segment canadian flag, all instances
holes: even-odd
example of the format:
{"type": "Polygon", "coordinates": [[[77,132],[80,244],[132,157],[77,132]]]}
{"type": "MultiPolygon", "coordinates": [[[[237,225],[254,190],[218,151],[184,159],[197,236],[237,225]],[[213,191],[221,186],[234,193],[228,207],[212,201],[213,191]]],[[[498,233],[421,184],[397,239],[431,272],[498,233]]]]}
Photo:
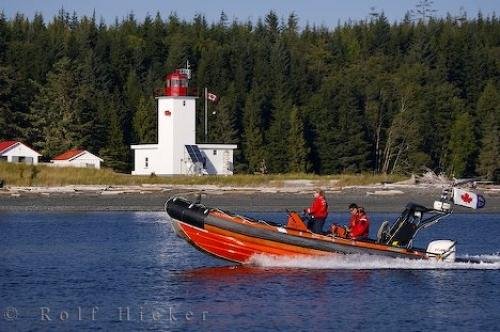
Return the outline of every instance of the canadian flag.
{"type": "Polygon", "coordinates": [[[485,203],[485,199],[482,195],[471,192],[457,188],[453,188],[453,198],[454,204],[476,209],[484,207],[485,203]]]}
{"type": "Polygon", "coordinates": [[[218,98],[218,96],[212,93],[208,92],[207,95],[207,99],[214,103],[217,102],[218,98]]]}

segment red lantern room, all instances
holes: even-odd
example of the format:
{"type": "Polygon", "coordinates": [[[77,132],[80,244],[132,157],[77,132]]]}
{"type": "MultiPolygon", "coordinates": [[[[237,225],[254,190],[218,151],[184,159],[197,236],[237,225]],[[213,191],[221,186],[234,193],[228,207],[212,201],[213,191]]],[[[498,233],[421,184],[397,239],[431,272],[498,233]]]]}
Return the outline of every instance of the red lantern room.
{"type": "Polygon", "coordinates": [[[166,76],[166,85],[164,91],[164,96],[188,96],[188,88],[189,74],[188,69],[178,69],[171,73],[166,76]]]}

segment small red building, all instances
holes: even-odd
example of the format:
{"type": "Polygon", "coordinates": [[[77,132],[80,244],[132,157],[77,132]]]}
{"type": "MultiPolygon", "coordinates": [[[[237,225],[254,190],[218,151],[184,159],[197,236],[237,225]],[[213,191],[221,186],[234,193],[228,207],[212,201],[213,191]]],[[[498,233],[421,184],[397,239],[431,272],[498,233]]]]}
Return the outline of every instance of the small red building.
{"type": "Polygon", "coordinates": [[[41,154],[36,151],[30,147],[19,141],[9,140],[0,141],[0,161],[10,162],[15,163],[23,163],[36,165],[41,154]]]}
{"type": "Polygon", "coordinates": [[[86,150],[80,149],[71,149],[53,158],[51,161],[55,166],[66,167],[80,167],[93,168],[100,169],[100,165],[103,160],[95,155],[91,153],[86,150]]]}

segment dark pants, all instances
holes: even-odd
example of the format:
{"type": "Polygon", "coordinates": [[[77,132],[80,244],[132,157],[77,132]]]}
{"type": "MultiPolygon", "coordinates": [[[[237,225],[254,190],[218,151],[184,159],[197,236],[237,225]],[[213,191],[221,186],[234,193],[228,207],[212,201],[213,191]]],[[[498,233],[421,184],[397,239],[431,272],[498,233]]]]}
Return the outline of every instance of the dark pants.
{"type": "Polygon", "coordinates": [[[313,233],[322,234],[323,234],[323,228],[325,221],[325,219],[318,219],[314,218],[310,217],[312,218],[308,218],[308,227],[313,233]]]}

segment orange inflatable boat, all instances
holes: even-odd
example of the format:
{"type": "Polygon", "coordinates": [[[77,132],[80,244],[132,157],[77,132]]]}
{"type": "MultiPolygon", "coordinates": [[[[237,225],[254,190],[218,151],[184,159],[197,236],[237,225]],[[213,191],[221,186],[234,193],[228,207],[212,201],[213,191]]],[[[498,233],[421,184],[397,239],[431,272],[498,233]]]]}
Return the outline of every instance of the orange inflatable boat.
{"type": "Polygon", "coordinates": [[[173,197],[165,203],[166,210],[171,218],[173,228],[177,235],[201,251],[225,260],[242,264],[249,264],[253,255],[266,255],[290,257],[299,256],[316,256],[362,254],[390,256],[395,258],[428,259],[455,261],[455,240],[438,240],[430,242],[427,248],[416,248],[412,246],[413,239],[418,231],[437,222],[452,213],[452,204],[437,201],[432,209],[417,204],[409,203],[399,217],[391,224],[386,220],[379,229],[376,238],[356,239],[345,238],[332,234],[315,234],[307,229],[301,216],[295,212],[289,212],[288,220],[281,223],[255,219],[235,214],[216,208],[211,208],[197,202],[192,202],[180,197],[173,197]]]}

